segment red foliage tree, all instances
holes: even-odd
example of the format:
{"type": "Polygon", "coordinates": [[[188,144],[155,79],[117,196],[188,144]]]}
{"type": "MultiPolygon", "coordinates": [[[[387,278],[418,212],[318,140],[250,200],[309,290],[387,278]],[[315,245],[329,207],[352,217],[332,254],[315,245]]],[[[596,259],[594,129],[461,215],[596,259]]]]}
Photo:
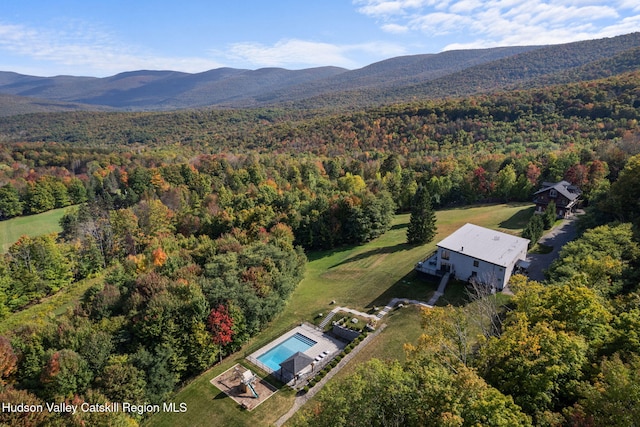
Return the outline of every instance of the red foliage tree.
{"type": "Polygon", "coordinates": [[[489,183],[487,179],[487,172],[482,166],[478,166],[473,172],[473,184],[478,193],[482,195],[486,195],[490,190],[489,183]]]}
{"type": "Polygon", "coordinates": [[[538,180],[541,174],[541,171],[539,167],[535,164],[530,162],[527,167],[526,174],[527,179],[533,186],[537,186],[538,184],[538,180]]]}
{"type": "Polygon", "coordinates": [[[583,188],[588,182],[588,169],[585,165],[579,164],[575,164],[568,169],[565,174],[564,179],[577,186],[583,188]]]}
{"type": "Polygon", "coordinates": [[[231,343],[233,334],[233,319],[229,313],[227,307],[221,303],[217,308],[212,309],[208,317],[207,325],[212,335],[212,339],[214,343],[223,346],[231,343]]]}

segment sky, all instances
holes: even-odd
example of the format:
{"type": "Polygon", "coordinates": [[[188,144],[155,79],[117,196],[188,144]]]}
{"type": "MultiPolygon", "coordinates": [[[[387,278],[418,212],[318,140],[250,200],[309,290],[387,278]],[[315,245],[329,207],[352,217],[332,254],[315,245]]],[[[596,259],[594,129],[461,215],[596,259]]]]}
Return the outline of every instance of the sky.
{"type": "Polygon", "coordinates": [[[180,0],[3,0],[0,4],[0,70],[40,76],[68,75],[103,77],[134,70],[173,70],[194,73],[222,67],[253,69],[268,67],[299,69],[323,66],[335,66],[353,69],[396,56],[442,52],[448,50],[523,45],[545,45],[608,37],[640,31],[640,0],[180,0]]]}

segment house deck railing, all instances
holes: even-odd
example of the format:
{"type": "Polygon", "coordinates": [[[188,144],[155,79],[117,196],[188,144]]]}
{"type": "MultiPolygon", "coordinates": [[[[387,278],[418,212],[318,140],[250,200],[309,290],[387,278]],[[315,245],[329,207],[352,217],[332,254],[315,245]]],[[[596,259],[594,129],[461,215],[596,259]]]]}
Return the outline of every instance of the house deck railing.
{"type": "Polygon", "coordinates": [[[446,272],[442,270],[437,269],[437,251],[435,251],[432,253],[423,260],[417,263],[415,267],[415,270],[423,273],[438,277],[442,277],[446,272]]]}

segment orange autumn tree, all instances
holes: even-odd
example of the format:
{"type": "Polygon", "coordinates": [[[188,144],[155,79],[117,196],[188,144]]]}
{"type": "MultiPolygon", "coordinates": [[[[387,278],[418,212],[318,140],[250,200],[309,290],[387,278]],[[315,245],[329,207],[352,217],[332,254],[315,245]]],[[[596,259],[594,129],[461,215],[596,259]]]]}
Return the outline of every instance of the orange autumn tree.
{"type": "Polygon", "coordinates": [[[167,255],[165,251],[164,251],[162,247],[159,247],[152,251],[152,262],[154,266],[159,267],[163,266],[165,263],[167,259],[167,255]]]}
{"type": "Polygon", "coordinates": [[[8,377],[15,373],[17,369],[17,357],[9,340],[4,336],[0,336],[0,386],[3,386],[7,384],[8,377]]]}

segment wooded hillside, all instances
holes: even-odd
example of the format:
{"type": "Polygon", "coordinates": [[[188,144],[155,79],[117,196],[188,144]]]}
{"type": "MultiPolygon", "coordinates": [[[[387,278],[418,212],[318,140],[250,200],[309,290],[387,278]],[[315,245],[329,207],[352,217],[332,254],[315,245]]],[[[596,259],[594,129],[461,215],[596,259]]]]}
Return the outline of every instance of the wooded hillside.
{"type": "MultiPolygon", "coordinates": [[[[543,285],[517,277],[512,286],[516,293],[506,310],[493,306],[492,295],[481,295],[465,307],[435,309],[425,314],[425,338],[412,346],[408,363],[371,362],[347,381],[333,384],[317,406],[299,423],[313,425],[337,425],[346,421],[379,425],[381,417],[405,425],[559,425],[621,425],[637,419],[640,346],[637,339],[639,305],[637,236],[640,169],[640,73],[635,71],[606,79],[450,100],[425,100],[346,113],[279,109],[156,113],[57,113],[15,116],[0,121],[0,215],[2,219],[75,205],[62,219],[62,236],[21,237],[0,259],[0,314],[6,318],[88,277],[97,281],[68,311],[16,327],[0,340],[2,396],[4,402],[87,401],[163,402],[180,384],[240,347],[277,317],[305,271],[305,253],[371,241],[389,229],[394,212],[409,210],[418,187],[438,207],[482,202],[527,201],[542,182],[565,179],[582,188],[588,212],[581,224],[585,234],[566,247],[543,285]]],[[[30,425],[76,422],[114,424],[129,422],[131,414],[83,414],[81,419],[33,412],[30,425]]],[[[13,414],[2,414],[1,421],[14,426],[13,414]]]]}

